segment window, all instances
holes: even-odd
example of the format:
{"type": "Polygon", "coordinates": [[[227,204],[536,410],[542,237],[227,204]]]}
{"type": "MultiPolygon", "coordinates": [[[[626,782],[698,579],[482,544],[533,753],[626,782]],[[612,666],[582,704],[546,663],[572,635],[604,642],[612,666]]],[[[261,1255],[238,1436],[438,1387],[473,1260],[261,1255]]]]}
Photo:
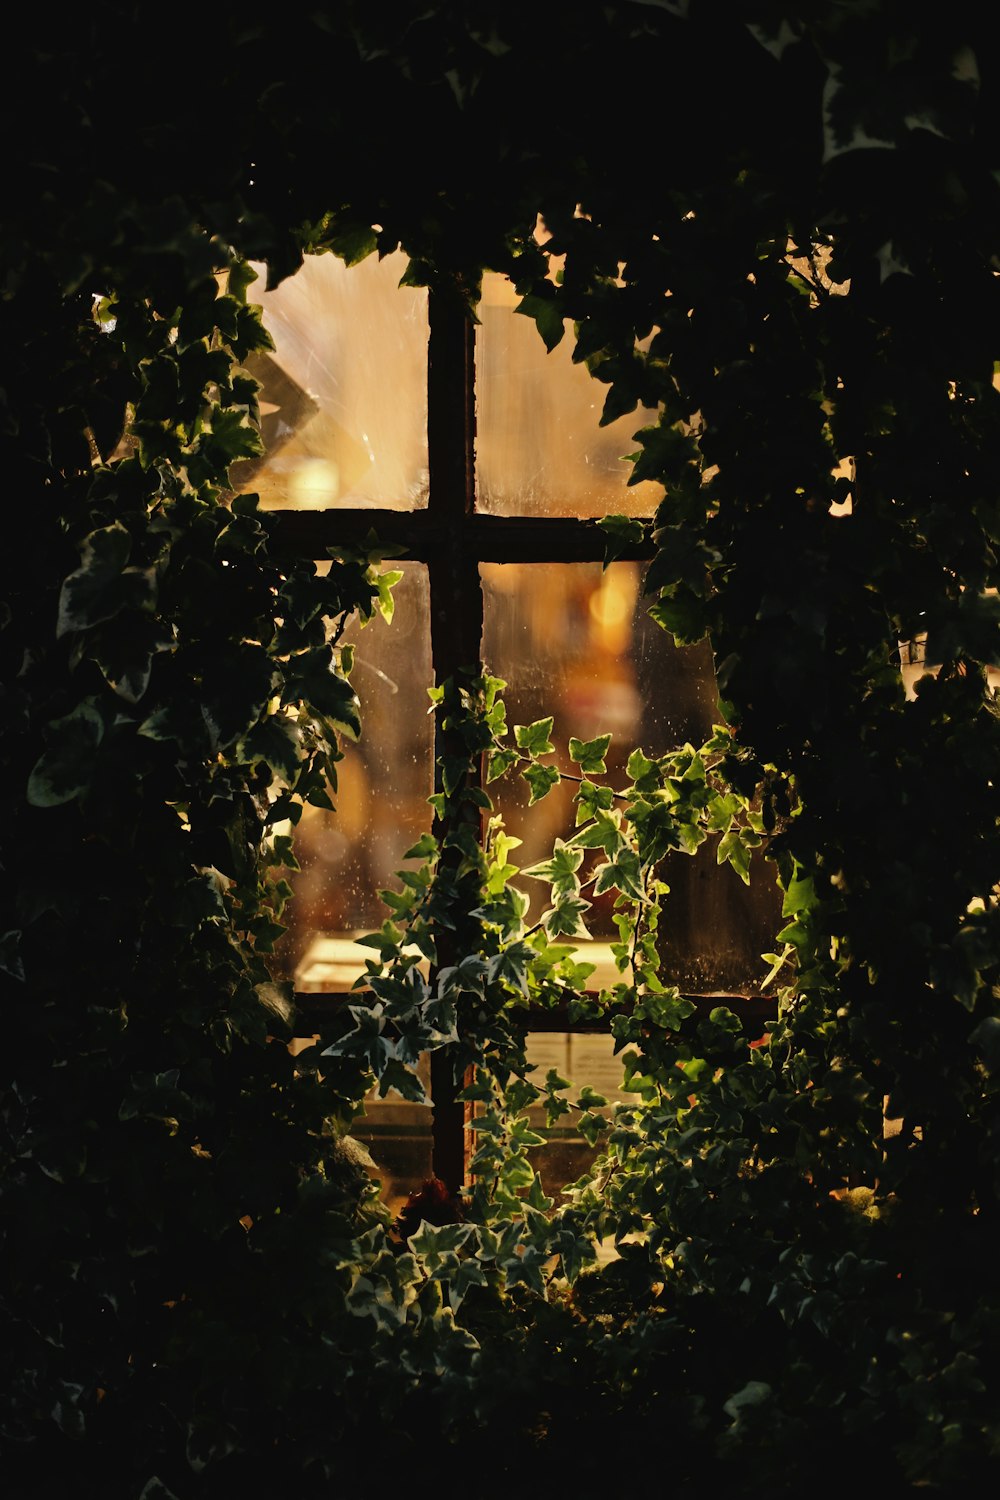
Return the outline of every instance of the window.
{"type": "MultiPolygon", "coordinates": [[[[547,356],[530,320],[515,316],[508,283],[488,276],[477,331],[457,300],[396,285],[406,260],[400,255],[346,269],[331,256],[317,258],[263,302],[277,350],[260,364],[265,458],[238,476],[276,515],[280,545],[303,556],[322,557],[329,545],[376,536],[403,559],[393,624],[376,623],[359,642],[354,678],[371,732],[344,762],[338,819],[316,812],[302,829],[303,865],[290,948],[302,1010],[313,1017],[364,968],[352,939],[382,921],[376,891],[389,883],[405,849],[427,825],[435,754],[425,688],[481,660],[506,681],[509,720],[525,723],[551,711],[562,742],[610,731],[625,754],[637,743],[654,752],[709,736],[716,710],[712,660],[707,644],[681,651],[645,617],[640,604],[640,548],[603,570],[604,536],[595,521],[609,510],[651,516],[659,497],[654,485],[626,488],[632,434],[654,416],[637,412],[604,429],[597,426],[603,392],[563,345],[547,356]]],[[[668,873],[674,921],[670,978],[691,995],[752,994],[774,912],[770,892],[748,891],[710,856],[676,857],[668,873]]],[[[373,1127],[396,1139],[396,1197],[431,1170],[453,1187],[464,1177],[463,1114],[432,1057],[433,1128],[408,1105],[386,1105],[373,1127]]],[[[510,831],[525,840],[523,866],[574,823],[569,789],[563,785],[525,816],[524,800],[505,790],[498,804],[510,831]]],[[[545,1066],[577,1069],[586,1043],[562,1022],[537,1037],[536,1053],[545,1066]]],[[[611,911],[596,911],[591,958],[606,975],[610,969],[611,911]]],[[[566,1181],[578,1143],[566,1141],[548,1162],[566,1181]]],[[[601,1037],[587,1066],[607,1069],[599,1054],[601,1037]]]]}

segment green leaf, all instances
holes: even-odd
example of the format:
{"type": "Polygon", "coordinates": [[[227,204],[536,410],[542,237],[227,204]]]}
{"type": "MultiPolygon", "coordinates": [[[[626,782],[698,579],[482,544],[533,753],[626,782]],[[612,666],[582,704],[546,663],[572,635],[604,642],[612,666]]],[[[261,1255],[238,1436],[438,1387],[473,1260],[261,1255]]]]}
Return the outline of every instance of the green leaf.
{"type": "Polygon", "coordinates": [[[556,907],[545,914],[542,920],[545,928],[550,937],[565,936],[574,938],[581,937],[589,939],[590,935],[583,922],[583,913],[589,909],[592,903],[577,897],[569,897],[559,902],[556,907]]]}
{"type": "Polygon", "coordinates": [[[534,320],[548,352],[552,351],[562,340],[565,330],[565,324],[561,306],[555,299],[554,288],[552,297],[533,294],[526,294],[513,310],[534,320]]]}
{"type": "Polygon", "coordinates": [[[283,716],[273,715],[257,723],[242,740],[239,747],[241,758],[248,762],[264,761],[286,785],[293,785],[300,769],[302,754],[300,733],[297,726],[283,716]]]}
{"type": "Polygon", "coordinates": [[[793,917],[811,910],[817,905],[818,898],[812,876],[794,877],[788,884],[783,900],[782,909],[782,916],[789,916],[793,917]]]}
{"type": "Polygon", "coordinates": [[[614,801],[614,789],[607,786],[599,787],[585,778],[573,800],[577,803],[576,824],[580,825],[598,816],[599,812],[612,808],[614,801]]]}
{"type": "Polygon", "coordinates": [[[328,248],[349,267],[359,264],[377,249],[377,234],[370,225],[358,225],[342,228],[327,239],[328,248]]]}
{"type": "Polygon", "coordinates": [[[663,594],[649,609],[649,615],[658,624],[672,634],[678,646],[696,645],[705,637],[707,630],[706,608],[705,601],[680,584],[672,595],[663,594]]]}
{"type": "Polygon", "coordinates": [[[730,793],[713,799],[709,806],[707,824],[710,831],[726,833],[730,830],[734,818],[744,804],[744,800],[735,793],[730,793]]]}
{"type": "Polygon", "coordinates": [[[560,781],[560,774],[557,768],[549,766],[543,766],[535,764],[525,768],[521,774],[531,789],[531,794],[529,800],[529,806],[534,804],[546,796],[553,786],[560,781]]]}
{"type": "Polygon", "coordinates": [[[615,811],[610,813],[601,811],[592,823],[574,833],[571,841],[574,846],[581,848],[602,848],[610,860],[626,842],[620,827],[620,815],[615,811]]]}
{"type": "Polygon", "coordinates": [[[529,725],[515,725],[515,740],[518,747],[527,752],[533,757],[553,753],[554,747],[550,738],[554,722],[553,716],[535,721],[529,725]]]}
{"type": "Polygon", "coordinates": [[[651,525],[637,518],[619,514],[611,514],[600,519],[597,524],[607,537],[604,562],[605,568],[628,549],[643,542],[651,525]]]}
{"type": "Polygon", "coordinates": [[[99,748],[104,735],[104,720],[92,701],[84,700],[67,715],[52,722],[45,731],[50,744],[35,765],[29,776],[27,794],[29,803],[38,807],[52,807],[72,801],[88,787],[97,762],[99,748]]]}
{"type": "Polygon", "coordinates": [[[407,1244],[412,1251],[426,1260],[429,1269],[434,1269],[435,1262],[444,1254],[457,1252],[465,1244],[474,1229],[471,1224],[458,1223],[435,1226],[424,1220],[415,1234],[407,1239],[407,1244]]]}
{"type": "Polygon", "coordinates": [[[723,1410],[735,1421],[739,1420],[744,1410],[760,1406],[772,1397],[772,1389],[769,1384],[755,1380],[751,1380],[729,1398],[723,1405],[723,1410]]]}
{"type": "Polygon", "coordinates": [[[212,412],[210,428],[202,437],[201,442],[213,461],[225,468],[237,460],[262,456],[264,450],[260,434],[243,407],[216,408],[212,412]]]}
{"type": "Polygon", "coordinates": [[[746,885],[750,885],[750,851],[742,840],[738,829],[733,829],[720,838],[717,851],[717,863],[721,865],[728,861],[746,885]]]}
{"type": "Polygon", "coordinates": [[[241,303],[246,303],[246,291],[258,278],[258,273],[248,260],[237,259],[230,267],[226,285],[226,290],[228,295],[241,303]]]}
{"type": "Polygon", "coordinates": [[[19,952],[21,933],[19,929],[12,929],[0,935],[0,971],[4,972],[22,983],[25,979],[25,972],[23,962],[19,952]]]}
{"type": "Polygon", "coordinates": [[[473,1287],[481,1287],[487,1284],[484,1271],[477,1258],[467,1257],[458,1262],[457,1266],[448,1275],[448,1299],[453,1312],[458,1312],[469,1290],[473,1287]]]}
{"type": "Polygon", "coordinates": [[[377,606],[383,618],[387,624],[392,622],[395,606],[395,601],[392,591],[395,586],[404,576],[402,570],[385,570],[377,576],[378,599],[377,606]]]}
{"type": "Polygon", "coordinates": [[[529,993],[527,978],[528,965],[537,957],[535,950],[523,941],[518,941],[507,946],[490,959],[487,974],[490,982],[504,982],[527,998],[529,993]]]}
{"type": "Polygon", "coordinates": [[[594,895],[600,895],[611,889],[616,889],[637,900],[643,900],[644,896],[639,858],[635,851],[628,847],[623,847],[617,853],[614,859],[598,867],[594,889],[594,895]]]}
{"type": "Polygon", "coordinates": [[[60,594],[56,631],[58,636],[88,628],[111,618],[127,605],[144,608],[152,606],[156,593],[155,569],[126,568],[132,544],[128,531],[119,521],[110,526],[92,532],[82,543],[82,559],[80,567],[65,579],[60,594]]]}
{"type": "Polygon", "coordinates": [[[417,841],[406,850],[402,857],[404,859],[414,859],[429,860],[435,858],[438,852],[438,845],[436,840],[430,832],[424,832],[417,841]]]}
{"type": "Polygon", "coordinates": [[[516,751],[512,749],[499,748],[492,751],[489,755],[487,763],[487,784],[491,783],[506,774],[509,769],[520,761],[520,757],[516,751]]]}
{"type": "Polygon", "coordinates": [[[551,858],[524,869],[521,873],[531,878],[550,881],[552,890],[552,898],[554,902],[561,896],[575,894],[579,889],[579,880],[576,873],[583,859],[582,850],[568,846],[560,839],[556,839],[554,846],[553,853],[551,858]]]}
{"type": "Polygon", "coordinates": [[[354,742],[362,734],[358,697],[346,676],[337,670],[335,653],[329,644],[301,653],[292,659],[284,694],[285,701],[301,701],[328,720],[354,742]]]}
{"type": "Polygon", "coordinates": [[[569,741],[569,755],[572,762],[579,765],[582,772],[589,774],[606,774],[605,756],[611,741],[611,735],[608,733],[586,742],[572,736],[569,741]]]}
{"type": "Polygon", "coordinates": [[[627,774],[635,784],[638,790],[644,791],[658,789],[660,784],[657,763],[647,758],[641,749],[637,748],[630,754],[627,764],[627,774]]]}
{"type": "Polygon", "coordinates": [[[978,1049],[984,1058],[987,1068],[991,1074],[1000,1074],[1000,1017],[988,1016],[970,1033],[969,1039],[978,1049]]]}

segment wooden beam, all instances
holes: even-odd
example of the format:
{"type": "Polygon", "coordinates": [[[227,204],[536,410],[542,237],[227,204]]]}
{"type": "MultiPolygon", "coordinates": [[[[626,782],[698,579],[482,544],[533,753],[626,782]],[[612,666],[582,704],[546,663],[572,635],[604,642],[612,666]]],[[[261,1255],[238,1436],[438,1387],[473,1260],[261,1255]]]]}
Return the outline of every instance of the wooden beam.
{"type": "MultiPolygon", "coordinates": [[[[466,559],[476,562],[519,563],[599,562],[605,559],[607,538],[595,520],[566,517],[493,516],[476,513],[449,519],[427,510],[413,511],[383,509],[337,508],[318,511],[287,510],[266,512],[267,524],[278,551],[287,555],[323,558],[328,547],[345,546],[362,548],[373,540],[410,560],[427,563],[459,550],[466,559]]],[[[656,550],[651,535],[620,550],[622,560],[649,560],[656,550]]]]}

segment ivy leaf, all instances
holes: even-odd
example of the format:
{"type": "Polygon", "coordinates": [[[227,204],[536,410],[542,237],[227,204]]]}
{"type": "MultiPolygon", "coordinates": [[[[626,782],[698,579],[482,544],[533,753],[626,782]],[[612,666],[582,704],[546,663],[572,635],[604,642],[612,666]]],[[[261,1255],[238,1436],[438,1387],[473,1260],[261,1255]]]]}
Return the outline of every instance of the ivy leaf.
{"type": "Polygon", "coordinates": [[[606,774],[605,756],[611,741],[611,736],[609,732],[589,741],[582,741],[574,736],[569,739],[569,755],[572,762],[578,765],[583,772],[589,774],[606,774]]]}
{"type": "Polygon", "coordinates": [[[328,248],[349,267],[359,264],[377,249],[377,235],[374,229],[368,225],[349,226],[338,231],[327,239],[328,248]]]}
{"type": "Polygon", "coordinates": [[[658,425],[644,428],[635,434],[640,446],[629,481],[630,486],[646,480],[659,481],[669,488],[676,486],[685,469],[696,471],[700,468],[698,447],[693,437],[679,424],[662,417],[658,425]]]}
{"type": "Polygon", "coordinates": [[[146,608],[154,602],[156,591],[155,569],[126,568],[131,549],[131,537],[120,521],[114,524],[91,533],[83,542],[81,566],[64,580],[60,594],[56,632],[58,636],[88,628],[113,617],[127,604],[146,608]]]}
{"type": "Polygon", "coordinates": [[[529,800],[529,806],[534,804],[546,796],[553,786],[560,781],[560,774],[557,768],[549,766],[529,765],[521,774],[532,790],[529,800]]]}
{"type": "Polygon", "coordinates": [[[750,851],[743,842],[738,829],[733,829],[720,838],[717,853],[717,863],[721,865],[728,861],[746,885],[750,885],[750,851]]]}
{"type": "Polygon", "coordinates": [[[126,702],[137,703],[144,695],[149,685],[154,655],[172,648],[174,642],[166,636],[153,616],[131,613],[100,632],[100,643],[94,653],[94,657],[111,689],[126,702]]]}
{"type": "Polygon", "coordinates": [[[392,590],[395,586],[404,576],[402,570],[384,570],[377,575],[377,606],[383,618],[387,624],[391,624],[394,614],[395,602],[392,590]]]}
{"type": "Polygon", "coordinates": [[[25,972],[23,962],[19,952],[21,933],[19,929],[12,929],[0,935],[0,972],[6,973],[16,980],[24,982],[25,978],[25,972]]]}
{"type": "MultiPolygon", "coordinates": [[[[604,564],[605,568],[633,546],[640,544],[644,541],[650,524],[636,518],[618,514],[602,517],[597,524],[606,536],[604,564]]],[[[635,483],[634,478],[630,478],[629,483],[635,483]]]]}
{"type": "Polygon", "coordinates": [[[552,857],[523,870],[523,875],[536,879],[550,881],[553,901],[557,901],[561,896],[575,894],[579,889],[579,880],[576,873],[583,859],[582,849],[569,847],[560,839],[556,839],[554,846],[552,857]]]}
{"type": "Polygon", "coordinates": [[[404,859],[414,859],[429,860],[434,858],[438,852],[438,845],[436,840],[430,832],[424,832],[416,842],[406,850],[402,857],[404,859]]]}
{"type": "Polygon", "coordinates": [[[590,935],[583,922],[583,913],[589,909],[591,905],[589,901],[576,897],[568,897],[547,913],[542,920],[545,928],[550,937],[564,935],[572,938],[581,937],[589,939],[590,935]]]}
{"type": "Polygon", "coordinates": [[[559,1255],[562,1264],[563,1274],[570,1285],[574,1283],[582,1270],[596,1261],[596,1250],[592,1240],[577,1231],[575,1227],[565,1222],[555,1227],[550,1239],[549,1247],[551,1253],[559,1255]]]}
{"type": "Polygon", "coordinates": [[[242,758],[251,763],[258,760],[265,762],[280,779],[290,786],[294,784],[301,764],[302,754],[300,733],[297,726],[281,715],[273,715],[256,724],[240,743],[239,750],[242,758]]]}
{"type": "Polygon", "coordinates": [[[487,974],[489,982],[504,982],[516,989],[527,999],[529,992],[527,978],[528,965],[537,957],[534,949],[521,940],[504,948],[490,959],[487,974]]]}
{"type": "Polygon", "coordinates": [[[332,646],[325,645],[299,655],[293,659],[284,694],[285,702],[300,700],[322,715],[354,741],[360,737],[361,729],[358,697],[346,676],[337,671],[332,646]]]}
{"type": "Polygon", "coordinates": [[[252,422],[246,410],[241,407],[216,407],[212,414],[210,429],[202,437],[201,442],[213,462],[225,468],[237,460],[261,456],[264,452],[263,443],[259,432],[252,422]]]}
{"type": "Polygon", "coordinates": [[[818,899],[813,878],[812,876],[795,876],[789,882],[782,902],[782,915],[793,917],[809,911],[817,905],[818,899]]]}
{"type": "Polygon", "coordinates": [[[646,791],[657,790],[660,785],[657,762],[648,759],[640,748],[636,748],[630,755],[627,764],[627,774],[639,791],[646,791]]]}
{"type": "Polygon", "coordinates": [[[508,770],[521,759],[514,749],[499,748],[492,751],[488,757],[487,766],[487,784],[491,783],[506,774],[508,770]]]}
{"type": "Polygon", "coordinates": [[[619,814],[615,812],[609,813],[601,811],[592,823],[574,833],[572,837],[572,844],[580,848],[602,848],[610,860],[626,841],[621,831],[619,814]]]}
{"type": "Polygon", "coordinates": [[[529,725],[515,725],[515,739],[518,747],[534,757],[554,752],[554,747],[550,738],[554,722],[553,716],[535,721],[529,725]]]}
{"type": "Polygon", "coordinates": [[[51,742],[35,765],[29,776],[27,792],[29,804],[39,807],[51,807],[72,801],[88,787],[97,762],[98,750],[104,735],[104,720],[92,701],[84,700],[65,716],[52,722],[45,733],[51,742]]]}
{"type": "Polygon", "coordinates": [[[772,1389],[769,1384],[755,1380],[751,1380],[725,1402],[722,1408],[735,1422],[739,1421],[744,1410],[761,1405],[772,1397],[772,1389]]]}
{"type": "Polygon", "coordinates": [[[728,793],[723,796],[717,797],[709,804],[707,823],[708,829],[714,832],[727,833],[730,829],[734,818],[744,804],[744,800],[734,793],[728,793]]]}
{"type": "Polygon", "coordinates": [[[607,1133],[609,1129],[609,1122],[601,1115],[588,1111],[581,1116],[577,1122],[577,1129],[579,1133],[590,1146],[596,1146],[601,1136],[607,1133]]]}
{"type": "Polygon", "coordinates": [[[387,919],[383,923],[378,932],[364,935],[357,939],[358,943],[364,946],[368,946],[378,949],[380,961],[384,963],[391,962],[398,952],[402,943],[403,934],[400,928],[387,919]]]}
{"type": "Polygon", "coordinates": [[[598,816],[599,812],[612,808],[614,800],[614,789],[608,786],[600,787],[585,779],[574,799],[577,804],[576,822],[578,826],[598,816]]]}
{"type": "Polygon", "coordinates": [[[513,310],[534,320],[548,352],[552,351],[562,340],[565,330],[565,324],[561,306],[555,299],[555,295],[550,297],[527,293],[513,310]]]}
{"type": "Polygon", "coordinates": [[[1000,1017],[988,1016],[970,1033],[969,1040],[977,1047],[984,1059],[988,1070],[992,1074],[1000,1073],[1000,1017]]]}
{"type": "Polygon", "coordinates": [[[614,859],[598,867],[594,889],[594,895],[600,895],[611,889],[615,889],[640,901],[645,899],[641,881],[641,868],[638,856],[634,850],[626,846],[618,851],[614,859]]]}
{"type": "Polygon", "coordinates": [[[463,1247],[473,1230],[473,1225],[461,1223],[435,1226],[424,1219],[420,1225],[418,1231],[407,1239],[407,1244],[411,1251],[424,1259],[428,1269],[433,1271],[446,1254],[453,1254],[463,1247]]]}
{"type": "Polygon", "coordinates": [[[672,594],[665,593],[649,608],[649,615],[658,624],[672,634],[678,646],[696,645],[705,637],[708,628],[706,602],[682,585],[678,585],[672,594]]]}
{"type": "Polygon", "coordinates": [[[473,1287],[486,1286],[486,1277],[482,1267],[478,1260],[470,1256],[460,1260],[448,1278],[448,1299],[453,1312],[458,1312],[469,1290],[473,1287]]]}
{"type": "Polygon", "coordinates": [[[246,301],[246,293],[249,287],[260,278],[249,260],[237,259],[230,267],[226,285],[227,294],[243,305],[246,301]]]}

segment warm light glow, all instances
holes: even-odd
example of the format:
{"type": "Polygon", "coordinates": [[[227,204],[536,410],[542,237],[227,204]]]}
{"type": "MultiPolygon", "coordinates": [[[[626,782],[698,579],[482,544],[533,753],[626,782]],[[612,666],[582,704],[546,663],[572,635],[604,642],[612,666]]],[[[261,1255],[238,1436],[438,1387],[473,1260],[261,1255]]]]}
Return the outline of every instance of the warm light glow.
{"type": "Polygon", "coordinates": [[[332,459],[315,458],[303,460],[300,465],[292,474],[289,481],[291,504],[306,508],[319,509],[336,504],[340,491],[340,472],[338,464],[332,459]]]}

